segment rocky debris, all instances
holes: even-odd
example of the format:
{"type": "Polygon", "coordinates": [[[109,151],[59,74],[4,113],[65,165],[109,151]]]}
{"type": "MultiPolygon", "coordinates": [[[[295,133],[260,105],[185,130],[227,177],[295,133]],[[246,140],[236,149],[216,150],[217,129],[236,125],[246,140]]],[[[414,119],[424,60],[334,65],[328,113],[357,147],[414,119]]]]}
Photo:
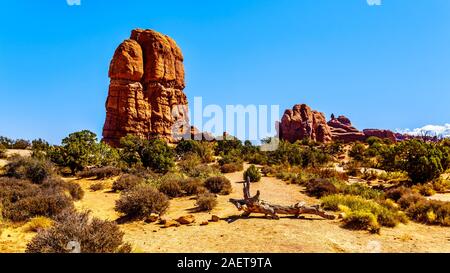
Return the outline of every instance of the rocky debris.
{"type": "Polygon", "coordinates": [[[305,104],[299,104],[294,106],[292,110],[286,110],[279,125],[279,131],[280,139],[282,139],[293,143],[298,140],[309,139],[319,142],[327,143],[331,141],[332,139],[331,131],[327,125],[324,114],[317,111],[313,111],[310,107],[305,104]]]}
{"type": "Polygon", "coordinates": [[[152,215],[148,217],[143,221],[146,223],[153,223],[158,221],[159,217],[154,215],[152,215]]]}
{"type": "Polygon", "coordinates": [[[186,215],[188,216],[183,216],[178,218],[176,221],[177,222],[183,225],[188,225],[194,223],[196,219],[195,218],[193,215],[186,215]]]}
{"type": "Polygon", "coordinates": [[[121,138],[130,133],[144,138],[160,137],[170,142],[175,142],[190,128],[187,113],[187,98],[183,91],[185,87],[183,56],[180,49],[174,40],[167,36],[152,30],[145,30],[137,29],[132,31],[131,38],[124,41],[116,50],[109,69],[110,84],[106,106],[106,118],[103,130],[103,140],[110,145],[117,147],[121,138]]]}
{"type": "Polygon", "coordinates": [[[209,221],[214,222],[219,222],[220,221],[220,217],[216,215],[212,215],[211,220],[209,221]]]}
{"type": "Polygon", "coordinates": [[[204,221],[202,222],[201,222],[200,226],[205,226],[209,225],[209,222],[208,221],[204,221]]]}
{"type": "Polygon", "coordinates": [[[377,137],[383,139],[388,139],[393,142],[396,142],[397,140],[395,133],[389,130],[371,129],[364,129],[363,132],[367,138],[370,137],[377,137]]]}
{"type": "Polygon", "coordinates": [[[174,220],[165,220],[163,226],[164,228],[175,227],[179,227],[181,224],[178,222],[174,220]]]}

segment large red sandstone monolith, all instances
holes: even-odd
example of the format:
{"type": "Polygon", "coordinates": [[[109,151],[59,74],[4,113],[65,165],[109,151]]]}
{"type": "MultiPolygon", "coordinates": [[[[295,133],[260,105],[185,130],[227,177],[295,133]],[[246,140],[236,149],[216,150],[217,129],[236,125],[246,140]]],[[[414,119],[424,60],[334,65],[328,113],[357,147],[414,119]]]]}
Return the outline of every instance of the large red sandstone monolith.
{"type": "Polygon", "coordinates": [[[103,130],[103,141],[115,147],[119,146],[121,138],[130,133],[147,139],[157,137],[173,142],[177,142],[177,136],[182,136],[185,130],[189,130],[187,112],[187,98],[183,91],[185,87],[183,57],[180,49],[174,40],[167,36],[152,30],[145,30],[137,29],[132,31],[131,38],[124,41],[116,50],[109,69],[110,84],[106,106],[106,118],[103,130]]]}

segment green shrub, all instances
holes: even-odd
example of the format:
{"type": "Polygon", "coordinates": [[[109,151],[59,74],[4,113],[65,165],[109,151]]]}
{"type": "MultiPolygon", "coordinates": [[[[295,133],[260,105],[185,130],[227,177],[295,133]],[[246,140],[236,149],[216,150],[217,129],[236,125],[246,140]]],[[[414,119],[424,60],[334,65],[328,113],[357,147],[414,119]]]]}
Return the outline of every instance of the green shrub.
{"type": "Polygon", "coordinates": [[[97,138],[96,134],[87,130],[78,132],[72,133],[67,137],[62,140],[62,146],[60,150],[63,163],[64,166],[69,167],[73,174],[79,171],[82,171],[85,167],[96,165],[98,160],[97,153],[98,149],[97,138]]]}
{"type": "Polygon", "coordinates": [[[232,173],[242,171],[244,168],[244,166],[242,162],[240,163],[228,163],[221,166],[220,169],[222,173],[232,173]]]}
{"type": "Polygon", "coordinates": [[[342,187],[341,192],[346,195],[350,195],[359,196],[365,199],[378,199],[382,198],[383,194],[383,192],[378,190],[376,190],[362,184],[356,183],[350,185],[346,185],[342,187]]]}
{"type": "Polygon", "coordinates": [[[104,189],[104,184],[102,183],[95,183],[90,186],[90,190],[96,192],[94,191],[99,191],[104,189]]]}
{"type": "Polygon", "coordinates": [[[159,188],[160,191],[168,196],[172,198],[174,198],[182,196],[183,192],[180,183],[181,185],[180,179],[169,179],[167,180],[163,180],[160,185],[159,188]]]}
{"type": "Polygon", "coordinates": [[[103,167],[91,168],[77,173],[77,176],[81,178],[94,178],[99,180],[101,179],[105,179],[113,177],[120,175],[121,171],[121,169],[113,166],[107,166],[103,167]]]}
{"type": "Polygon", "coordinates": [[[355,143],[351,148],[351,149],[349,152],[349,157],[358,162],[363,162],[365,159],[366,148],[364,144],[360,143],[355,143]]]}
{"type": "Polygon", "coordinates": [[[219,176],[217,177],[211,177],[206,180],[204,185],[211,193],[227,195],[231,193],[232,190],[231,181],[224,177],[219,176]]]}
{"type": "Polygon", "coordinates": [[[202,165],[202,161],[198,155],[191,153],[187,153],[189,154],[185,154],[182,160],[178,162],[178,168],[179,168],[181,172],[185,173],[186,175],[190,177],[194,177],[198,176],[198,166],[202,165]]]}
{"type": "Polygon", "coordinates": [[[424,183],[438,178],[448,167],[450,155],[449,154],[448,149],[435,143],[426,142],[416,139],[404,141],[396,145],[390,146],[384,149],[381,154],[381,166],[388,171],[397,170],[406,172],[410,178],[414,183],[424,183]]]}
{"type": "Polygon", "coordinates": [[[128,191],[145,182],[145,180],[141,177],[134,175],[129,174],[125,174],[120,177],[120,178],[113,182],[112,189],[112,191],[116,192],[123,191],[128,191]]]}
{"type": "Polygon", "coordinates": [[[68,197],[61,191],[47,190],[39,190],[36,195],[21,199],[9,204],[5,205],[3,211],[4,217],[9,219],[15,222],[28,220],[33,217],[39,216],[52,217],[59,214],[66,209],[74,207],[73,206],[72,200],[68,197]]]}
{"type": "Polygon", "coordinates": [[[69,247],[77,247],[69,242],[73,242],[80,247],[79,251],[82,253],[116,253],[131,252],[131,246],[123,243],[123,233],[119,228],[117,224],[113,222],[101,220],[95,217],[91,219],[88,212],[78,213],[71,211],[67,211],[59,216],[53,227],[44,230],[40,230],[36,236],[28,243],[26,253],[67,253],[75,251],[69,247]]]}
{"type": "Polygon", "coordinates": [[[422,184],[413,186],[412,189],[413,191],[417,192],[422,195],[425,196],[431,196],[437,193],[435,191],[432,183],[425,183],[427,184],[422,184]]]}
{"type": "Polygon", "coordinates": [[[27,232],[38,232],[38,231],[50,228],[53,224],[53,220],[49,218],[41,216],[38,216],[31,219],[30,220],[24,227],[24,230],[27,232]]]}
{"type": "Polygon", "coordinates": [[[29,148],[31,145],[31,143],[27,140],[22,139],[19,139],[15,140],[12,146],[12,149],[24,150],[29,148]]]}
{"type": "Polygon", "coordinates": [[[36,158],[14,157],[12,161],[5,166],[5,175],[11,177],[19,179],[29,179],[34,183],[39,184],[49,177],[50,177],[53,172],[53,168],[52,164],[44,160],[34,159],[36,158]]]}
{"type": "Polygon", "coordinates": [[[142,219],[149,216],[154,213],[160,215],[164,214],[167,209],[169,205],[169,201],[166,195],[163,194],[153,187],[149,185],[142,184],[135,187],[126,192],[122,192],[120,199],[116,201],[115,210],[126,215],[131,218],[142,219]]]}
{"type": "Polygon", "coordinates": [[[188,179],[183,179],[181,182],[181,187],[185,194],[189,196],[198,194],[206,192],[207,190],[203,185],[203,183],[201,179],[195,178],[186,178],[188,179]]]}
{"type": "Polygon", "coordinates": [[[337,211],[343,206],[349,208],[350,211],[357,212],[367,212],[371,213],[376,216],[379,224],[383,226],[392,227],[396,226],[400,222],[406,221],[404,215],[399,211],[391,207],[387,207],[380,204],[372,200],[368,200],[358,196],[346,195],[332,195],[326,196],[321,199],[324,207],[326,209],[337,211]]]}
{"type": "Polygon", "coordinates": [[[6,154],[7,150],[6,147],[2,144],[0,144],[0,159],[6,158],[7,156],[7,152],[6,154]]]}
{"type": "Polygon", "coordinates": [[[50,144],[46,141],[42,139],[35,139],[37,140],[33,140],[31,145],[32,149],[32,157],[40,159],[44,159],[48,157],[48,152],[50,149],[50,144]]]}
{"type": "Polygon", "coordinates": [[[186,140],[181,140],[183,141],[179,142],[175,150],[178,155],[184,158],[186,154],[195,154],[200,158],[203,163],[208,163],[213,161],[214,159],[214,144],[209,142],[204,141],[186,140]]]}
{"type": "Polygon", "coordinates": [[[167,173],[174,165],[175,155],[173,151],[166,142],[160,139],[154,139],[146,142],[146,143],[142,149],[140,155],[143,166],[151,169],[159,173],[167,173]]]}
{"type": "Polygon", "coordinates": [[[343,227],[348,229],[359,230],[368,230],[372,233],[380,233],[380,224],[379,224],[376,216],[372,212],[357,210],[359,211],[353,211],[349,210],[345,215],[343,219],[343,227]]]}
{"type": "Polygon", "coordinates": [[[306,190],[308,194],[308,195],[320,198],[327,195],[330,195],[339,193],[338,189],[330,180],[326,179],[311,179],[306,185],[306,190]]]}
{"type": "Polygon", "coordinates": [[[409,217],[418,222],[435,225],[450,226],[450,202],[445,202],[433,200],[420,199],[413,203],[406,209],[406,213],[409,217]]]}
{"type": "Polygon", "coordinates": [[[205,194],[200,194],[197,199],[196,204],[197,208],[201,211],[210,211],[215,207],[217,206],[217,199],[215,195],[210,193],[203,193],[205,194]]]}
{"type": "Polygon", "coordinates": [[[251,165],[243,174],[243,178],[246,182],[248,180],[251,182],[259,182],[261,179],[261,175],[260,171],[255,165],[251,165]]]}

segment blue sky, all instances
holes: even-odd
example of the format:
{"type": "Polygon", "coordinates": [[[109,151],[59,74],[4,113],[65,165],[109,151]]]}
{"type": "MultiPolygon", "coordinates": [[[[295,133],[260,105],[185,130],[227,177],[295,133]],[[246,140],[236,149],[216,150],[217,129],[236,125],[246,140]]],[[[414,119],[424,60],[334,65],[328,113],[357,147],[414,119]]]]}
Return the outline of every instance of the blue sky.
{"type": "Polygon", "coordinates": [[[0,10],[0,134],[14,138],[44,138],[53,143],[59,143],[61,138],[76,130],[89,129],[100,135],[105,116],[104,106],[109,82],[107,75],[110,60],[118,44],[129,36],[133,28],[151,28],[169,35],[177,41],[184,53],[187,85],[185,90],[191,102],[195,96],[203,96],[203,104],[279,104],[281,109],[291,108],[295,103],[306,103],[329,116],[331,113],[348,115],[358,128],[417,128],[428,124],[443,125],[450,122],[450,0],[383,0],[381,6],[369,6],[365,0],[190,0],[132,0],[128,1],[92,0],[81,0],[81,6],[68,6],[65,0],[25,1],[9,1],[0,10]]]}

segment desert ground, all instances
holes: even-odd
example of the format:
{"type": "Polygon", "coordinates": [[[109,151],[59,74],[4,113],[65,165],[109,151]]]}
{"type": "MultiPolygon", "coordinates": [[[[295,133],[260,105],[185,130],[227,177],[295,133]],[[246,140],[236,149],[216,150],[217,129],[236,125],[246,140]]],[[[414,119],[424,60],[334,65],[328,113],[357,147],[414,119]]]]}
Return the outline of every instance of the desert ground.
{"type": "MultiPolygon", "coordinates": [[[[188,197],[171,200],[170,207],[164,218],[173,219],[190,214],[195,216],[197,222],[186,226],[164,228],[158,223],[131,222],[119,225],[125,234],[124,240],[132,244],[135,252],[165,253],[180,252],[186,253],[193,252],[215,252],[226,253],[249,252],[336,253],[405,252],[450,252],[450,227],[430,226],[415,223],[401,224],[395,228],[383,228],[380,234],[371,234],[366,231],[354,231],[341,228],[339,220],[326,220],[313,216],[305,216],[303,220],[290,217],[283,217],[279,220],[266,219],[261,215],[253,215],[248,218],[237,218],[239,212],[227,199],[232,198],[242,198],[242,171],[225,175],[232,181],[233,191],[230,196],[219,196],[219,205],[209,213],[195,213],[195,200],[188,197]],[[211,222],[204,227],[199,224],[210,219],[213,214],[221,218],[220,222],[211,222]]],[[[252,194],[260,189],[263,200],[279,204],[290,205],[302,201],[312,204],[318,204],[319,200],[309,197],[302,193],[302,188],[271,177],[263,177],[261,181],[251,185],[252,194]]],[[[78,210],[91,210],[93,215],[102,219],[117,220],[120,216],[114,210],[114,205],[119,195],[108,190],[93,192],[88,188],[94,182],[90,180],[69,178],[80,184],[85,191],[85,198],[75,203],[78,210]]],[[[0,236],[0,252],[24,252],[27,242],[36,234],[24,231],[23,226],[6,226],[0,236]]],[[[450,194],[440,194],[432,198],[449,200],[450,194]]],[[[103,182],[110,185],[113,179],[103,182]]]]}

